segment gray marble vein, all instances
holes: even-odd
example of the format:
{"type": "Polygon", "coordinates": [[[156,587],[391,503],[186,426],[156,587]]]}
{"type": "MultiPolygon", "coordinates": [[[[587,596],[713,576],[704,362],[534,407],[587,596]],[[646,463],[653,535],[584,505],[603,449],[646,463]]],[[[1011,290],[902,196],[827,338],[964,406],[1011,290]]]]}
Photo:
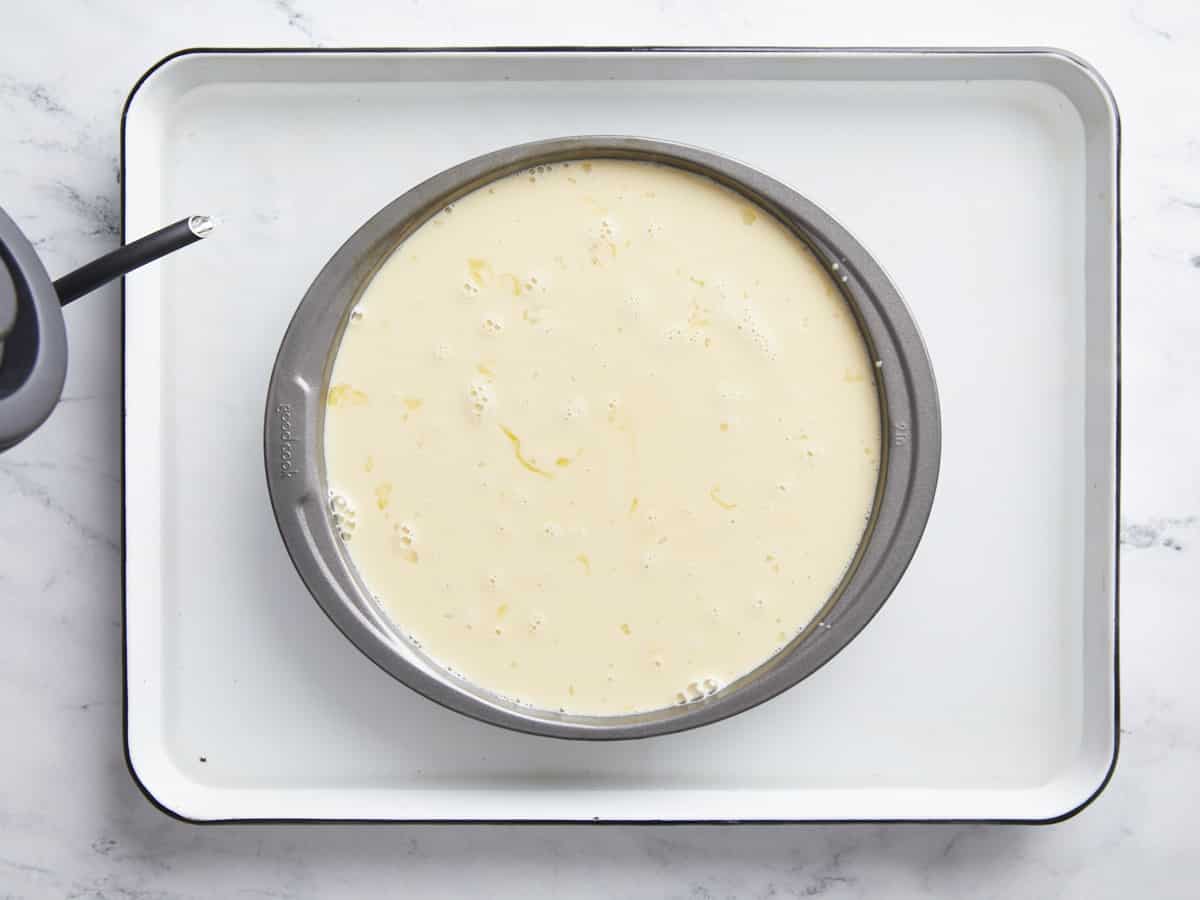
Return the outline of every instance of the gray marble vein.
{"type": "MultiPolygon", "coordinates": [[[[65,528],[86,541],[98,543],[114,551],[118,550],[118,542],[117,538],[83,521],[58,497],[56,492],[42,482],[22,472],[21,463],[11,464],[0,460],[0,476],[6,479],[19,498],[38,505],[61,521],[65,528]]],[[[51,473],[58,468],[51,466],[51,473]]]]}
{"type": "Polygon", "coordinates": [[[88,228],[88,234],[109,237],[118,237],[120,230],[120,216],[114,197],[108,193],[88,196],[72,185],[64,182],[56,182],[58,196],[76,216],[84,221],[88,228]]]}
{"type": "Polygon", "coordinates": [[[286,17],[287,27],[297,32],[305,38],[306,42],[314,46],[320,46],[314,35],[312,18],[308,13],[300,10],[294,0],[273,0],[275,8],[286,17]]]}
{"type": "Polygon", "coordinates": [[[33,83],[16,81],[8,78],[0,79],[0,97],[4,98],[10,106],[14,103],[24,103],[39,112],[55,115],[64,115],[68,110],[51,93],[45,85],[33,83]]]}
{"type": "Polygon", "coordinates": [[[1143,6],[1140,4],[1129,11],[1129,19],[1141,29],[1157,38],[1167,41],[1173,40],[1173,34],[1169,31],[1159,26],[1148,20],[1143,6]]]}

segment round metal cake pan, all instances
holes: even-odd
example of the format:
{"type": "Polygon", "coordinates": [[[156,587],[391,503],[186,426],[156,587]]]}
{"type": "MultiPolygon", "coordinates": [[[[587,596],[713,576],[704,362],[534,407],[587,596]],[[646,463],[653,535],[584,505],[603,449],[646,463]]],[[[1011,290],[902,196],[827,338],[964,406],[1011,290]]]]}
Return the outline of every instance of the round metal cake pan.
{"type": "Polygon", "coordinates": [[[264,436],[267,484],[280,534],[303,583],[332,621],[364,654],[402,683],[448,708],[489,723],[532,734],[575,739],[632,739],[672,733],[721,720],[756,706],[805,679],[843,649],[877,613],[897,585],[916,550],[933,504],[941,451],[940,409],[931,363],[919,331],[897,289],[865,248],[826,212],[775,178],[718,154],[682,144],[635,137],[580,136],[523,144],[485,154],[433,176],[390,203],[355,232],[326,264],[304,296],[282,340],[268,389],[264,436]],[[329,506],[323,443],[325,398],[333,362],[353,306],[372,276],[402,241],[446,205],[498,178],[541,164],[600,158],[648,161],[697,173],[735,190],[775,215],[806,243],[838,284],[857,318],[876,368],[881,418],[881,466],[873,510],[861,544],[842,581],[809,626],[772,658],[711,696],[686,704],[625,716],[584,716],[523,706],[451,673],[415,645],[389,617],[363,582],[335,529],[329,506]]]}

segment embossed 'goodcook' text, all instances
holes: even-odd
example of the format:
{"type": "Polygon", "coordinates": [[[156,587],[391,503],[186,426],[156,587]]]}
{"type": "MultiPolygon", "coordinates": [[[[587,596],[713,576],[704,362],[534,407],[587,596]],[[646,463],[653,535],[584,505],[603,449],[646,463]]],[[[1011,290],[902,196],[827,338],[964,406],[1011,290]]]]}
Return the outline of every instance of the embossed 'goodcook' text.
{"type": "Polygon", "coordinates": [[[277,416],[280,440],[280,447],[278,463],[280,477],[293,478],[298,472],[298,458],[299,450],[294,446],[299,442],[299,438],[295,432],[292,416],[293,412],[292,404],[281,403],[276,406],[275,411],[277,416]]]}

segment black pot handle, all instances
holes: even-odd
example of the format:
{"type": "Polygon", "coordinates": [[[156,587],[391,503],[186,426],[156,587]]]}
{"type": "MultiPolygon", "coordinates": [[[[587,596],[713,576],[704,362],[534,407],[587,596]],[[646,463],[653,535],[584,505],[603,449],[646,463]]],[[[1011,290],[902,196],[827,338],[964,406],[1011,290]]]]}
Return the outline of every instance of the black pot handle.
{"type": "Polygon", "coordinates": [[[0,208],[0,453],[17,444],[43,423],[59,400],[65,379],[67,363],[67,347],[62,306],[131,271],[209,235],[215,223],[207,216],[190,216],[104,255],[52,283],[35,250],[14,221],[0,208]]]}

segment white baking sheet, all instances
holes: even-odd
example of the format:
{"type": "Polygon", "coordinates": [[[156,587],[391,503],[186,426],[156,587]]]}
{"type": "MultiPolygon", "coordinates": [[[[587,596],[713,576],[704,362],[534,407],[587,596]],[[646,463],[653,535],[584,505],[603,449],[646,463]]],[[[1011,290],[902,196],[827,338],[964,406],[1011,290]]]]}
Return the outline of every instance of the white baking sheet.
{"type": "Polygon", "coordinates": [[[133,94],[126,119],[124,179],[127,238],[190,213],[216,214],[223,222],[214,238],[127,278],[125,340],[127,739],[132,771],[166,809],[191,819],[664,820],[1049,819],[1071,812],[1101,787],[1115,753],[1116,117],[1107,93],[1085,68],[1057,53],[610,52],[202,52],[180,55],[155,69],[133,94]],[[584,745],[509,733],[441,709],[381,673],[325,619],[291,567],[269,511],[262,460],[264,393],[276,349],[293,309],[323,262],[364,219],[410,186],[459,160],[512,143],[575,133],[622,133],[685,141],[734,156],[791,184],[846,223],[892,274],[925,333],[939,381],[944,422],[943,471],[932,517],[911,569],[883,611],[837,659],[788,694],[726,722],[681,735],[622,744],[584,745]]]}

